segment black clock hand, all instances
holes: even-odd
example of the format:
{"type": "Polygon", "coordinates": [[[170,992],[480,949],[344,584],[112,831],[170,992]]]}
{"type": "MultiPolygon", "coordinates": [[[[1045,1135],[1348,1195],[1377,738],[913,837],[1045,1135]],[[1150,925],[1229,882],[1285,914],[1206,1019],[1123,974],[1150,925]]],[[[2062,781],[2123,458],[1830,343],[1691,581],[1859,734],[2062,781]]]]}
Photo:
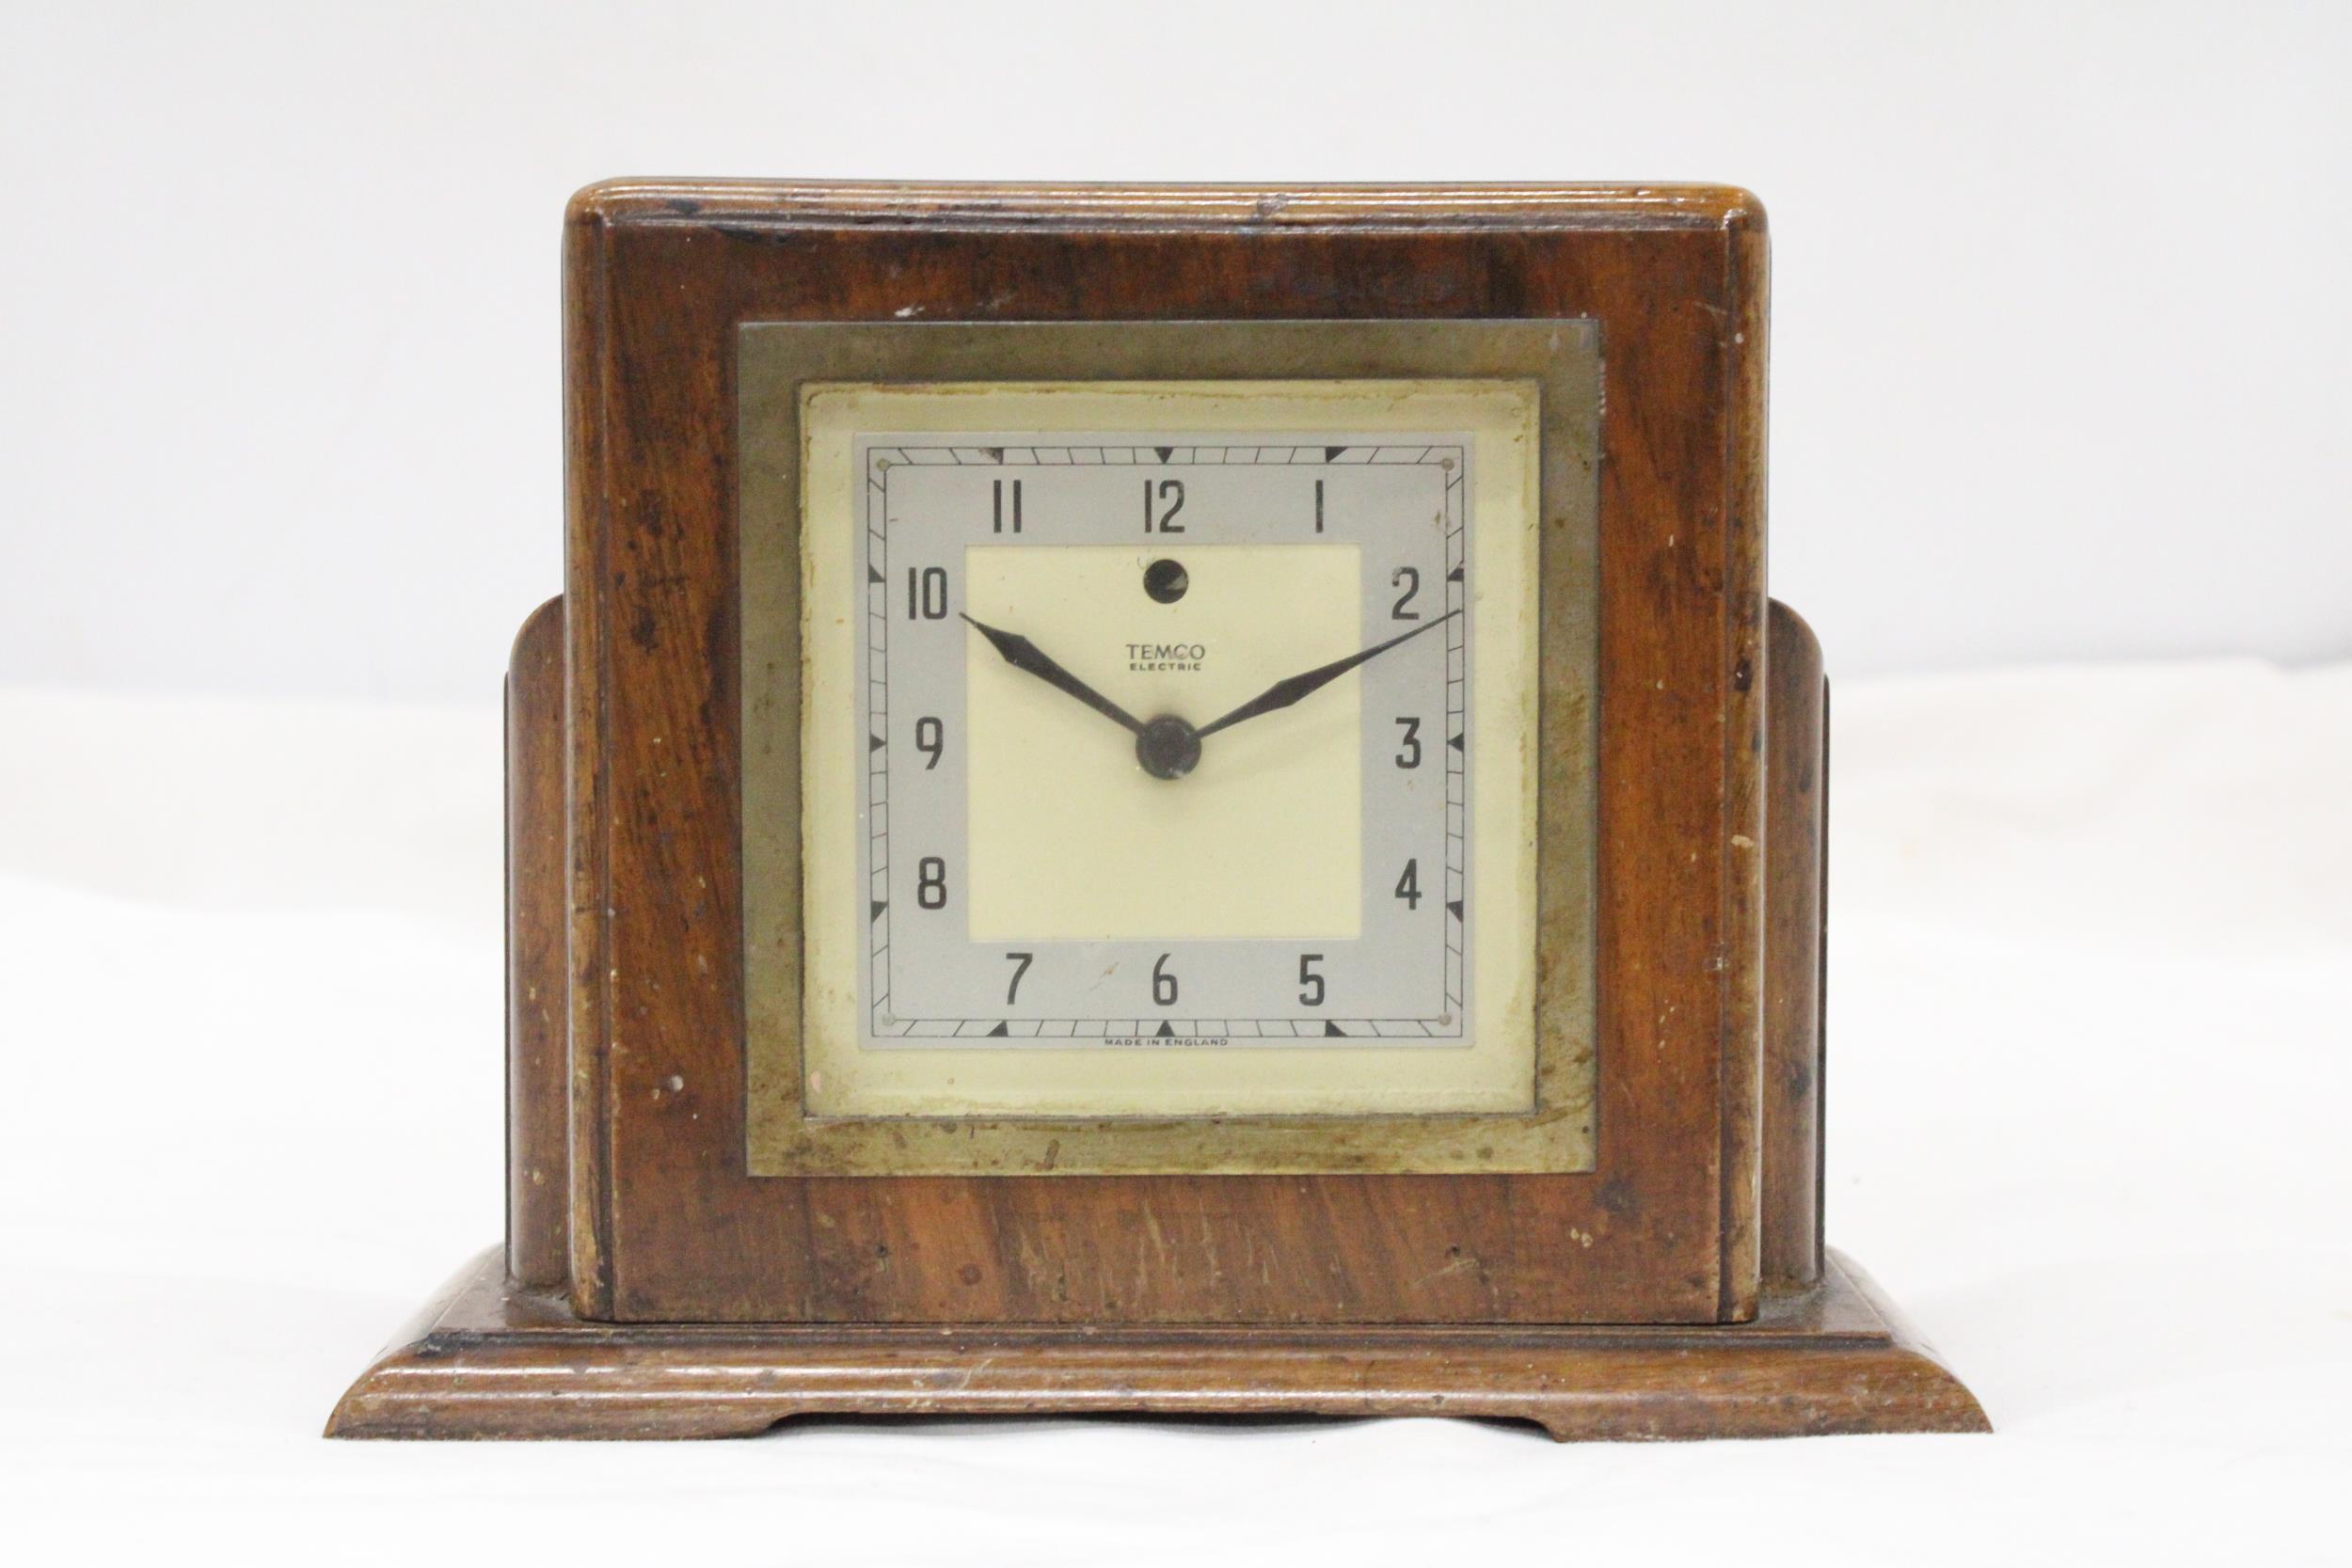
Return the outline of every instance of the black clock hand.
{"type": "Polygon", "coordinates": [[[984,636],[1009,665],[1034,675],[1083,703],[1138,736],[1145,728],[1143,723],[1077,678],[1037,647],[1028,638],[993,627],[962,613],[961,617],[984,636]]]}
{"type": "Polygon", "coordinates": [[[1215,733],[1259,715],[1292,705],[1324,686],[1380,654],[1441,625],[1461,612],[1456,610],[1402,634],[1344,657],[1282,680],[1241,706],[1197,730],[1198,737],[1204,739],[1215,733]]]}

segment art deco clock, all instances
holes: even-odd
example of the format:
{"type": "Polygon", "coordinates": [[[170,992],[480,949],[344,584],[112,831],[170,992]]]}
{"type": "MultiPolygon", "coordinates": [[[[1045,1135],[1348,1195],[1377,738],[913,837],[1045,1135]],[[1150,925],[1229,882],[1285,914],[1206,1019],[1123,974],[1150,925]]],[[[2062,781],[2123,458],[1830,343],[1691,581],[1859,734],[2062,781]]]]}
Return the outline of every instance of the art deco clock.
{"type": "Polygon", "coordinates": [[[615,182],[575,199],[566,247],[569,520],[565,593],[526,623],[510,670],[510,1234],[346,1395],[330,1430],[351,1435],[684,1435],[753,1432],[798,1413],[1082,1410],[1446,1413],[1528,1418],[1566,1437],[1978,1428],[1978,1406],[1819,1237],[1824,688],[1813,639],[1763,588],[1764,224],[1744,192],[1701,188],[1055,188],[615,182]]]}

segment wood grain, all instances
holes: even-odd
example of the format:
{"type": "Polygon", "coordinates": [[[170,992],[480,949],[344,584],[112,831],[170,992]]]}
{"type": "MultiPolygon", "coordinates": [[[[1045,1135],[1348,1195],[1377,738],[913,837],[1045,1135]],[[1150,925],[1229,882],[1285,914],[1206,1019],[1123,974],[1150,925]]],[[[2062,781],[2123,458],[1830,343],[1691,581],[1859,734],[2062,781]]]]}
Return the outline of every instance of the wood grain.
{"type": "Polygon", "coordinates": [[[1767,1294],[1755,1323],[1707,1327],[1063,1330],[738,1327],[594,1324],[574,1317],[559,1298],[507,1286],[494,1254],[479,1260],[352,1386],[328,1421],[328,1435],[354,1438],[675,1438],[751,1435],[796,1417],[1152,1413],[1485,1417],[1532,1421],[1558,1439],[1645,1440],[1990,1430],[1980,1407],[1849,1262],[1834,1258],[1821,1283],[1803,1291],[1767,1294]]]}
{"type": "Polygon", "coordinates": [[[1822,1269],[1820,1093],[1823,1066],[1823,952],[1826,818],[1826,693],[1820,645],[1803,619],[1775,599],[1770,607],[1770,673],[1764,1061],[1762,1093],[1761,1265],[1766,1286],[1808,1285],[1822,1269]]]}
{"type": "Polygon", "coordinates": [[[1766,389],[1769,300],[1768,247],[1761,208],[1751,201],[1725,218],[1731,320],[1723,372],[1726,450],[1724,662],[1730,678],[1722,701],[1725,745],[1734,754],[1724,770],[1722,922],[1724,948],[1721,1089],[1723,1124],[1720,1317],[1740,1322],[1755,1314],[1760,1283],[1761,1052],[1734,1045],[1761,1038],[1764,960],[1766,799],[1762,759],[1766,721],[1765,560],[1766,389]]]}
{"type": "Polygon", "coordinates": [[[565,227],[564,259],[565,314],[564,377],[565,449],[566,579],[564,750],[566,1018],[567,1286],[572,1305],[585,1316],[609,1316],[612,1302],[607,1194],[610,1167],[606,1058],[611,1048],[609,931],[612,911],[606,831],[609,787],[604,621],[575,590],[581,583],[601,584],[612,574],[606,549],[613,510],[604,458],[612,399],[605,376],[610,301],[604,248],[594,227],[575,220],[565,227]]]}
{"type": "Polygon", "coordinates": [[[507,1268],[514,1280],[548,1289],[564,1282],[567,1259],[567,1097],[564,880],[563,600],[544,602],[524,623],[514,642],[505,686],[507,998],[507,1268]]]}
{"type": "Polygon", "coordinates": [[[567,256],[571,534],[566,576],[573,1006],[571,1302],[583,1316],[644,1320],[1046,1323],[1709,1322],[1756,1309],[1762,770],[1761,213],[1743,193],[1709,190],[1183,191],[628,184],[594,189],[574,202],[567,256]],[[732,330],[741,320],[1009,320],[1589,316],[1602,325],[1608,362],[1601,480],[1598,1169],[1582,1176],[858,1180],[744,1176],[732,330]]]}

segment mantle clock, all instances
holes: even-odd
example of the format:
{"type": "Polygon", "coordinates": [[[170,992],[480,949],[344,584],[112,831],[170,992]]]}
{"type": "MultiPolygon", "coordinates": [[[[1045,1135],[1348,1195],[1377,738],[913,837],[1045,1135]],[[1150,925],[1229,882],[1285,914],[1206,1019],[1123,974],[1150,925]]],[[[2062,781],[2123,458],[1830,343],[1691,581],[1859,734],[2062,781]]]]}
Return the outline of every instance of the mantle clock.
{"type": "Polygon", "coordinates": [[[1815,639],[1764,585],[1766,228],[1753,197],[1715,187],[1069,187],[622,181],[574,198],[564,249],[567,540],[564,591],[525,621],[508,670],[508,1229],[348,1391],[329,1429],[348,1437],[701,1436],[753,1433],[804,1413],[1216,1412],[1517,1417],[1564,1437],[1685,1437],[1982,1428],[1979,1407],[1820,1232],[1826,689],[1815,639]]]}

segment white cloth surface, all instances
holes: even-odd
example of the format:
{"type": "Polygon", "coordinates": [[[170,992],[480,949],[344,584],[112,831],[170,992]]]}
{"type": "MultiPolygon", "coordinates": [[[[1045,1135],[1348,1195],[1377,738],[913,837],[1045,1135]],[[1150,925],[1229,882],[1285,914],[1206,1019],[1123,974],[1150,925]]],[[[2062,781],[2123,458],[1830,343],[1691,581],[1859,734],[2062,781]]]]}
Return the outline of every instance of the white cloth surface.
{"type": "Polygon", "coordinates": [[[1222,1426],[1064,1420],[812,1426],[745,1443],[665,1446],[326,1444],[317,1430],[340,1390],[426,1295],[501,1226],[500,721],[496,713],[0,691],[0,1216],[6,1399],[0,1401],[0,1517],[15,1560],[580,1561],[904,1563],[1567,1561],[2345,1561],[2352,1402],[2352,666],[2300,673],[2223,662],[2050,669],[1838,687],[1833,800],[1828,1238],[1871,1271],[1984,1401],[1997,1435],[1558,1448],[1528,1428],[1436,1419],[1222,1426]]]}

